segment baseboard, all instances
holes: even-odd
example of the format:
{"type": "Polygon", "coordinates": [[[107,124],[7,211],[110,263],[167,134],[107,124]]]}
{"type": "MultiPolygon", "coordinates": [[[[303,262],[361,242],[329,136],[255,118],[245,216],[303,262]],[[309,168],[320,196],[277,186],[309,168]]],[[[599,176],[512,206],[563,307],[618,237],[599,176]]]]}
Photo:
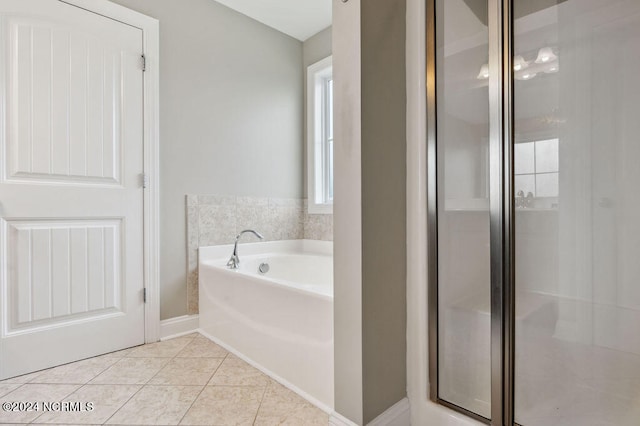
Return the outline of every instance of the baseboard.
{"type": "MultiPolygon", "coordinates": [[[[405,397],[367,424],[367,426],[411,426],[410,415],[410,406],[408,398],[405,397]]],[[[330,414],[329,421],[329,426],[358,426],[358,425],[335,411],[330,414]]]]}
{"type": "Polygon", "coordinates": [[[358,426],[358,425],[335,411],[330,414],[329,419],[329,423],[328,421],[329,426],[358,426]]]}
{"type": "Polygon", "coordinates": [[[201,329],[197,329],[198,332],[237,357],[241,359],[281,384],[326,413],[329,414],[334,410],[322,402],[278,375],[237,351],[237,350],[224,342],[214,337],[201,329]]]}
{"type": "Polygon", "coordinates": [[[160,330],[161,340],[166,340],[172,338],[177,337],[195,332],[199,329],[199,316],[197,315],[187,315],[171,318],[160,322],[160,330]]]}
{"type": "Polygon", "coordinates": [[[368,426],[410,426],[410,406],[408,398],[405,397],[381,414],[368,424],[368,426]]]}

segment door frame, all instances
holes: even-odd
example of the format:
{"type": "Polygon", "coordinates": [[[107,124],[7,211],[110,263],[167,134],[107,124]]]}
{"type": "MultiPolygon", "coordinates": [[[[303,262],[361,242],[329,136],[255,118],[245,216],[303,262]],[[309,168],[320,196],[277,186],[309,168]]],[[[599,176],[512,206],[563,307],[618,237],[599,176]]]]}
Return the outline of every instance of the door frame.
{"type": "Polygon", "coordinates": [[[494,426],[514,426],[515,292],[515,210],[513,192],[513,142],[514,138],[513,119],[513,0],[486,0],[488,8],[489,88],[489,165],[490,265],[491,274],[490,287],[490,334],[491,418],[486,418],[439,397],[438,382],[439,376],[438,256],[437,120],[436,65],[436,0],[426,0],[425,13],[425,81],[426,103],[425,119],[427,203],[426,217],[427,273],[427,283],[428,398],[433,402],[465,415],[479,422],[494,426]]]}
{"type": "Polygon", "coordinates": [[[157,342],[160,338],[159,251],[160,244],[159,215],[159,20],[106,0],[54,0],[84,9],[140,29],[143,34],[143,51],[145,59],[145,70],[143,74],[144,96],[143,94],[144,170],[146,178],[146,187],[144,191],[143,215],[144,275],[144,286],[146,294],[145,313],[145,343],[157,342]]]}

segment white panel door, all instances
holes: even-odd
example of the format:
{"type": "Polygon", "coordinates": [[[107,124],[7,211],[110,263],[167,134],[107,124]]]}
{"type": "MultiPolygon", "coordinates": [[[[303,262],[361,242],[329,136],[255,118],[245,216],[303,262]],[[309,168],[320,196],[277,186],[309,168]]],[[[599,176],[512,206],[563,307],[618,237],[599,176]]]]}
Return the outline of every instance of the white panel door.
{"type": "Polygon", "coordinates": [[[142,30],[57,0],[1,0],[0,8],[0,379],[10,377],[144,343],[143,258],[143,109],[142,30]]]}

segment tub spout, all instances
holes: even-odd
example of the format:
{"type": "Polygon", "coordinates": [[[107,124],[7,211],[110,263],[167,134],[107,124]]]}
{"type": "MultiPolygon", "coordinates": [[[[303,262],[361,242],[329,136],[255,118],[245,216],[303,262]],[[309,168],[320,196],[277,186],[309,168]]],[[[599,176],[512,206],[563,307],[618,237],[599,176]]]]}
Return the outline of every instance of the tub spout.
{"type": "Polygon", "coordinates": [[[236,235],[233,252],[227,264],[228,269],[238,269],[240,261],[237,251],[238,242],[242,235],[246,233],[252,233],[261,240],[264,239],[263,235],[254,230],[249,229],[241,231],[237,236],[236,235]]]}

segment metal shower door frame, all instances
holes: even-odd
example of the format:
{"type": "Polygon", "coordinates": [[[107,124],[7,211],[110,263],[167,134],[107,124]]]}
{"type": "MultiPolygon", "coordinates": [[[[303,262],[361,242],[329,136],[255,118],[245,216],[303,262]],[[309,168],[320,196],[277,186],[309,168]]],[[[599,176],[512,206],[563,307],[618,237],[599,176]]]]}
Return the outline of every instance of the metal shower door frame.
{"type": "Polygon", "coordinates": [[[491,420],[440,398],[438,392],[438,235],[437,171],[436,58],[436,0],[426,0],[426,80],[427,114],[427,179],[428,287],[429,398],[433,401],[487,424],[498,426],[514,426],[515,292],[515,261],[514,226],[515,212],[513,192],[513,139],[513,4],[512,0],[488,0],[489,56],[489,134],[489,176],[491,297],[491,420]]]}

